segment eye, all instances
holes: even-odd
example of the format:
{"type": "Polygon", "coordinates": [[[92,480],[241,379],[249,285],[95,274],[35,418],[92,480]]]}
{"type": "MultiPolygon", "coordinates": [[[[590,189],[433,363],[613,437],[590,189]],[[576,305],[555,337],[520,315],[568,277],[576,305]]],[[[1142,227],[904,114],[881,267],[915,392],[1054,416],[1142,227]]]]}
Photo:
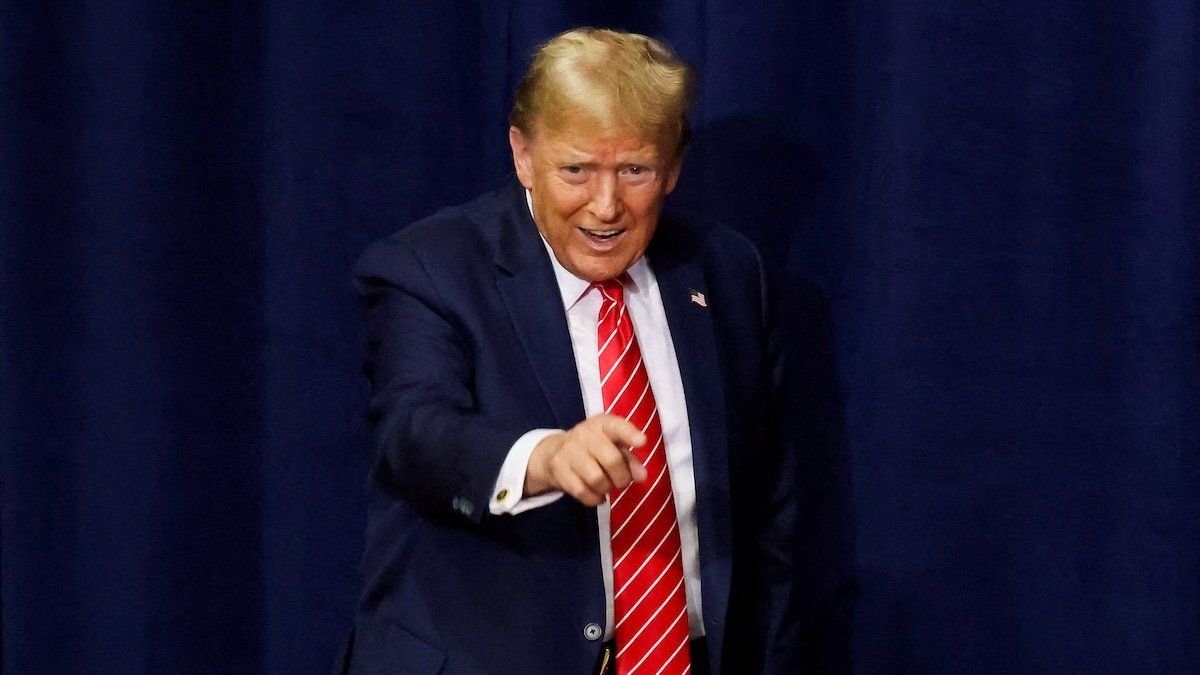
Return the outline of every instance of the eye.
{"type": "Polygon", "coordinates": [[[655,171],[651,166],[642,164],[628,164],[621,168],[621,175],[628,184],[635,185],[641,185],[653,180],[655,175],[655,171]]]}
{"type": "Polygon", "coordinates": [[[572,185],[579,185],[585,183],[589,177],[589,172],[584,166],[575,164],[563,165],[559,167],[559,178],[565,183],[572,185]]]}

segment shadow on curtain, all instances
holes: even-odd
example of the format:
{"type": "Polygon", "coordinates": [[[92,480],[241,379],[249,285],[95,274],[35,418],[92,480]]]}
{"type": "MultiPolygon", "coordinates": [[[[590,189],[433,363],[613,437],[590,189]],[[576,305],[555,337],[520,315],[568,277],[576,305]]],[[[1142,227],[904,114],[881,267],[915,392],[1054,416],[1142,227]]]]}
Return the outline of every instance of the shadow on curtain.
{"type": "Polygon", "coordinates": [[[805,531],[798,543],[807,608],[805,659],[812,672],[1190,672],[1200,669],[1200,410],[1197,127],[1200,19],[1194,2],[1010,3],[625,2],[353,3],[349,5],[218,2],[185,7],[127,0],[100,4],[0,6],[0,435],[0,600],[4,672],[326,672],[354,609],[366,473],[359,321],[347,270],[365,244],[415,219],[504,183],[510,171],[505,134],[508,99],[535,43],[580,23],[620,27],[663,37],[702,70],[695,138],[674,203],[714,215],[752,237],[789,276],[808,383],[803,394],[805,531]]]}

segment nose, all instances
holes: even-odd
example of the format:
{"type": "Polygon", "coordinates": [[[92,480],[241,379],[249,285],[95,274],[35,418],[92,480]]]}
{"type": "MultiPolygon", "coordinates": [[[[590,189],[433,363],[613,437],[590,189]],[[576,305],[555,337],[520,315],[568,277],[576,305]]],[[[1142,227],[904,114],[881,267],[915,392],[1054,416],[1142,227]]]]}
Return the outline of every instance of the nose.
{"type": "Polygon", "coordinates": [[[612,223],[620,219],[624,209],[620,194],[618,178],[615,174],[599,176],[589,204],[589,211],[595,218],[603,223],[612,223]]]}

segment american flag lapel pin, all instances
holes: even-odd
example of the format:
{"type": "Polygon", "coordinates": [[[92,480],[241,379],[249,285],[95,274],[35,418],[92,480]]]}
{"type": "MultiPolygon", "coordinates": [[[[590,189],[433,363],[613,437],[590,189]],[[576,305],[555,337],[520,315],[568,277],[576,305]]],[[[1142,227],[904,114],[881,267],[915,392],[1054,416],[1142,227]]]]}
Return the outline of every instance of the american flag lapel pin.
{"type": "Polygon", "coordinates": [[[690,296],[690,300],[697,305],[704,308],[708,307],[705,295],[696,289],[689,289],[690,296]]]}

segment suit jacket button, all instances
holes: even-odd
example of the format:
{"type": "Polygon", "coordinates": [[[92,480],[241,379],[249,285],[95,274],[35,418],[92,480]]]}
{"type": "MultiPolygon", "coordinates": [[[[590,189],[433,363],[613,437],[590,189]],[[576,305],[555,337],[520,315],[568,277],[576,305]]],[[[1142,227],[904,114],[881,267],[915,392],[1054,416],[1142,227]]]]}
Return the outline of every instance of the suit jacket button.
{"type": "Polygon", "coordinates": [[[602,635],[602,628],[596,623],[588,623],[584,628],[583,632],[586,639],[590,641],[598,640],[602,635]]]}

